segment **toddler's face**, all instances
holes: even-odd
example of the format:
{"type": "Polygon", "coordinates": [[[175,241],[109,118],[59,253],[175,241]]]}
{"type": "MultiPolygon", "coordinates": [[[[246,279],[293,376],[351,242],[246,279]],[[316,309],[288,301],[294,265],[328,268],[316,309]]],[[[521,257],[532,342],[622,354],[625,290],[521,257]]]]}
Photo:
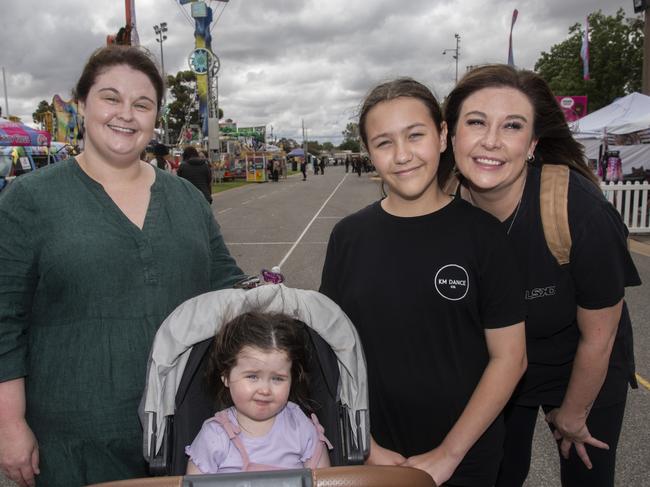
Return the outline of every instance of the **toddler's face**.
{"type": "Polygon", "coordinates": [[[284,407],[287,403],[291,387],[291,369],[292,363],[286,352],[278,349],[267,350],[246,346],[239,352],[236,363],[227,377],[222,377],[223,382],[230,390],[230,394],[234,405],[237,410],[239,423],[245,430],[251,433],[255,430],[259,430],[261,424],[272,423],[274,418],[284,407]]]}

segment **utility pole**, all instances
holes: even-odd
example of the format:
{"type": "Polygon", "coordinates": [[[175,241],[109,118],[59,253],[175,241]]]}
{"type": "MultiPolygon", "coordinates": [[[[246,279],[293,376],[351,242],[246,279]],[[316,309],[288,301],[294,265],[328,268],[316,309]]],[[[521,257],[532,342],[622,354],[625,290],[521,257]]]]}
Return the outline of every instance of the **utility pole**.
{"type": "Polygon", "coordinates": [[[448,52],[452,52],[455,54],[452,56],[455,60],[455,81],[457,84],[458,80],[458,66],[460,51],[459,45],[460,43],[460,35],[457,33],[454,34],[456,41],[456,48],[454,48],[444,49],[442,53],[444,55],[448,52]]]}
{"type": "Polygon", "coordinates": [[[3,85],[4,89],[5,107],[5,118],[8,118],[10,114],[9,112],[8,101],[7,87],[5,73],[5,69],[3,66],[2,69],[3,85]]]}
{"type": "MultiPolygon", "coordinates": [[[[166,34],[168,30],[166,22],[162,22],[158,25],[154,25],[153,27],[155,34],[159,37],[155,40],[160,43],[161,69],[161,74],[164,81],[165,78],[164,60],[163,49],[163,43],[167,38],[166,34]]],[[[163,99],[163,111],[164,115],[163,119],[164,123],[164,143],[169,145],[168,128],[168,114],[164,112],[166,109],[166,92],[163,99]]]]}
{"type": "Polygon", "coordinates": [[[302,128],[303,148],[303,155],[305,166],[305,168],[308,162],[307,155],[308,154],[307,149],[307,142],[305,136],[305,132],[304,119],[302,119],[302,128]]]}
{"type": "Polygon", "coordinates": [[[650,14],[647,13],[650,11],[646,6],[645,12],[643,12],[644,23],[643,28],[643,83],[641,86],[641,92],[645,95],[650,95],[650,14]]]}

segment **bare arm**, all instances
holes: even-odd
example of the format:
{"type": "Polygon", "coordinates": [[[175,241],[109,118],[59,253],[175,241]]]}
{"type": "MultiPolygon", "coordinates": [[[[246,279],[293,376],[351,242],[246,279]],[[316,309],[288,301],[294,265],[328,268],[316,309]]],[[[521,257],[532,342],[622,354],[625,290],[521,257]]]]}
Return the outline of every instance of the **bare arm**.
{"type": "Polygon", "coordinates": [[[191,475],[199,475],[203,474],[194,463],[190,460],[188,460],[187,471],[186,469],[186,474],[191,475]]]}
{"type": "Polygon", "coordinates": [[[516,385],[525,371],[527,365],[525,341],[524,322],[507,327],[484,330],[489,354],[489,361],[480,380],[463,412],[441,444],[430,452],[408,458],[404,465],[419,468],[430,474],[437,485],[441,485],[449,479],[468,451],[499,414],[509,399],[516,385]]]}
{"type": "Polygon", "coordinates": [[[369,465],[402,465],[406,460],[401,454],[383,447],[376,443],[376,442],[371,435],[370,450],[369,456],[365,463],[369,465]]]}
{"type": "Polygon", "coordinates": [[[597,310],[590,310],[578,307],[577,314],[577,321],[580,332],[580,337],[566,394],[560,407],[549,412],[546,419],[556,427],[555,437],[562,440],[560,447],[563,457],[568,458],[571,444],[575,445],[577,453],[588,468],[593,467],[584,445],[588,444],[600,448],[608,449],[608,445],[592,437],[586,426],[586,420],[592,405],[604,382],[607,373],[610,357],[622,311],[623,299],[614,306],[597,310]]]}
{"type": "Polygon", "coordinates": [[[323,468],[330,467],[331,465],[328,452],[326,447],[324,446],[318,462],[315,468],[323,468]]]}
{"type": "Polygon", "coordinates": [[[24,378],[18,378],[0,383],[0,469],[7,477],[22,487],[35,485],[34,475],[40,474],[38,446],[35,436],[25,421],[25,401],[24,378]]]}

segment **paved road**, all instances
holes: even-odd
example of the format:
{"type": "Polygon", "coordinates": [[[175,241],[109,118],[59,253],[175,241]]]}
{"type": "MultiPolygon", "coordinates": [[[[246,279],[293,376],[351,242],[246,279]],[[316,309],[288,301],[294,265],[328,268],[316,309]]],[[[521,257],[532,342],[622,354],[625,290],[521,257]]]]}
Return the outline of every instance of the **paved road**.
{"type": "MultiPolygon", "coordinates": [[[[231,252],[245,272],[252,274],[281,263],[289,286],[309,289],[318,289],[329,234],[333,226],[343,217],[363,207],[380,197],[379,183],[367,175],[346,174],[343,167],[328,167],[324,176],[309,174],[307,182],[295,176],[279,182],[245,186],[214,196],[213,208],[231,252]]],[[[649,463],[650,427],[650,389],[641,386],[638,390],[630,392],[622,437],[619,448],[616,484],[621,486],[650,487],[649,463]]],[[[633,319],[637,368],[640,375],[650,382],[650,304],[647,284],[641,287],[630,289],[627,296],[633,319]]],[[[554,444],[545,425],[539,424],[533,450],[534,459],[526,487],[559,486],[558,466],[554,444]]],[[[645,283],[650,283],[650,257],[635,253],[634,258],[645,283]]],[[[0,487],[9,486],[0,479],[0,487]]]]}

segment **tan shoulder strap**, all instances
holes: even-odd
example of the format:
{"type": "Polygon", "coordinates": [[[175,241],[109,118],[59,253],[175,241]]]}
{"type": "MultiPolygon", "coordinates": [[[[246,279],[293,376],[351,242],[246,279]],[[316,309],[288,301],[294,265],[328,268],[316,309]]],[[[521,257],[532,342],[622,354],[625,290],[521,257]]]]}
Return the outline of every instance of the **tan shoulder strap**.
{"type": "Polygon", "coordinates": [[[545,238],[549,249],[559,264],[564,265],[570,263],[570,253],[572,244],[568,219],[568,193],[570,170],[566,165],[544,164],[541,171],[540,200],[541,217],[545,238]]]}
{"type": "Polygon", "coordinates": [[[452,171],[449,175],[447,180],[444,185],[442,189],[443,193],[449,195],[455,195],[458,189],[460,184],[460,180],[456,172],[452,171]]]}

